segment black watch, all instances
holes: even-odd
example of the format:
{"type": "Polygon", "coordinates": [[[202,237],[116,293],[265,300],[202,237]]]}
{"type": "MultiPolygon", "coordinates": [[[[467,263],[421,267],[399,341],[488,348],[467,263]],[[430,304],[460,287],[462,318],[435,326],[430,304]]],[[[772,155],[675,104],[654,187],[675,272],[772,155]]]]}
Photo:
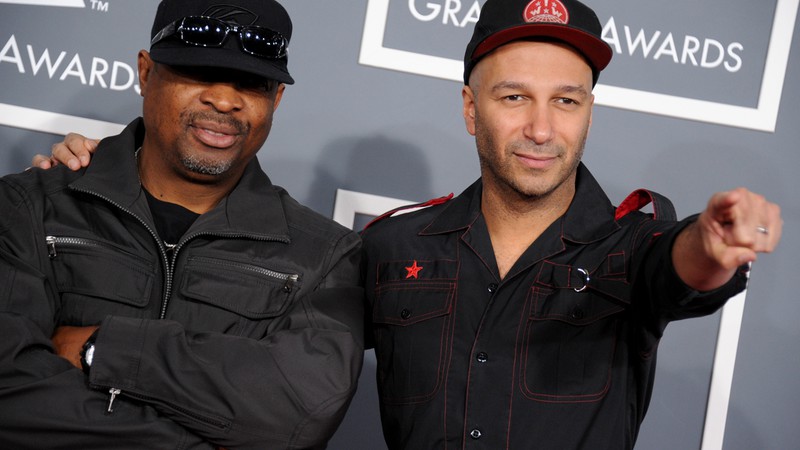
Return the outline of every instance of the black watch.
{"type": "Polygon", "coordinates": [[[80,352],[80,359],[83,372],[88,375],[92,364],[95,350],[95,343],[98,332],[97,329],[87,340],[84,344],[80,352]]]}

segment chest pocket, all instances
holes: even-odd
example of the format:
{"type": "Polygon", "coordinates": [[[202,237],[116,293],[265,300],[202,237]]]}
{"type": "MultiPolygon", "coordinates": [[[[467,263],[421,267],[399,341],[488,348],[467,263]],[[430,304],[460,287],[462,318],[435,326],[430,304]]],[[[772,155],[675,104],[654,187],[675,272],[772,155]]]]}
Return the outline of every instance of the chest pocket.
{"type": "Polygon", "coordinates": [[[377,371],[382,400],[388,404],[408,404],[428,401],[439,391],[444,379],[446,362],[448,358],[452,328],[451,314],[457,285],[458,261],[446,260],[427,261],[421,260],[382,262],[378,266],[372,317],[376,352],[378,364],[377,371]]]}
{"type": "Polygon", "coordinates": [[[301,286],[300,273],[283,268],[267,267],[265,263],[248,262],[223,259],[207,256],[189,256],[182,271],[180,285],[180,297],[167,314],[170,315],[196,317],[203,329],[250,337],[256,339],[263,338],[280,325],[274,319],[283,315],[293,302],[301,286]]]}
{"type": "Polygon", "coordinates": [[[545,262],[529,292],[528,301],[528,318],[522,339],[523,374],[520,378],[520,389],[528,399],[549,402],[588,402],[600,400],[607,392],[611,382],[613,360],[618,342],[621,322],[626,309],[629,287],[625,279],[624,265],[613,264],[625,262],[619,255],[612,255],[594,271],[571,266],[545,262]]]}
{"type": "Polygon", "coordinates": [[[156,280],[156,264],[146,257],[134,254],[111,243],[94,239],[75,237],[47,236],[47,242],[50,259],[55,277],[55,285],[61,297],[58,324],[63,325],[81,326],[97,324],[108,315],[122,315],[130,317],[147,317],[149,312],[148,308],[156,280]]]}

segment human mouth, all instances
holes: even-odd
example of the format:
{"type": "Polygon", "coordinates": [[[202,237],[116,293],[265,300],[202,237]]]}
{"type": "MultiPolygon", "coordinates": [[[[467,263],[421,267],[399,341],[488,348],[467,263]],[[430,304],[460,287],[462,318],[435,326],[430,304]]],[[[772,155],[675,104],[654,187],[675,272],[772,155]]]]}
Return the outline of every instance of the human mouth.
{"type": "Polygon", "coordinates": [[[554,165],[558,156],[542,154],[537,154],[515,153],[517,160],[521,162],[525,167],[533,169],[546,169],[554,165]]]}
{"type": "Polygon", "coordinates": [[[222,149],[231,147],[237,140],[240,134],[239,130],[236,126],[229,124],[206,120],[197,120],[190,123],[190,128],[194,136],[203,144],[209,147],[222,149]]]}

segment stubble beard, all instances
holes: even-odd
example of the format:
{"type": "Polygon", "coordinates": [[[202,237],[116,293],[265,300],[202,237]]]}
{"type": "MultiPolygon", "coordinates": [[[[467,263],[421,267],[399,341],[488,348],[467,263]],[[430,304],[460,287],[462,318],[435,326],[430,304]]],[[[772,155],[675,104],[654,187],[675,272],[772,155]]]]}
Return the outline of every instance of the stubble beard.
{"type": "Polygon", "coordinates": [[[214,161],[206,159],[202,159],[195,155],[191,154],[183,154],[181,157],[181,164],[189,171],[198,174],[216,176],[226,173],[232,167],[232,160],[214,161]]]}
{"type": "MultiPolygon", "coordinates": [[[[223,160],[219,160],[201,157],[187,149],[179,153],[179,159],[184,168],[190,172],[202,175],[217,176],[225,174],[233,166],[234,156],[223,160]]],[[[203,120],[214,121],[234,127],[242,136],[249,132],[249,127],[240,121],[226,114],[220,114],[202,111],[186,111],[181,114],[183,123],[190,124],[197,120],[203,120]]]]}
{"type": "Polygon", "coordinates": [[[570,154],[568,150],[560,146],[551,145],[539,146],[530,141],[516,141],[508,144],[502,153],[507,159],[500,158],[500,153],[492,133],[481,125],[480,120],[476,117],[476,129],[475,136],[482,176],[485,184],[489,182],[502,191],[520,198],[532,201],[541,200],[547,198],[566,182],[577,169],[582,157],[588,132],[584,131],[572,160],[565,160],[570,154]],[[514,151],[525,148],[527,153],[554,156],[562,160],[567,161],[568,165],[559,167],[557,178],[551,182],[543,172],[529,173],[526,178],[536,178],[534,183],[525,184],[523,179],[516,179],[512,160],[514,151]]]}

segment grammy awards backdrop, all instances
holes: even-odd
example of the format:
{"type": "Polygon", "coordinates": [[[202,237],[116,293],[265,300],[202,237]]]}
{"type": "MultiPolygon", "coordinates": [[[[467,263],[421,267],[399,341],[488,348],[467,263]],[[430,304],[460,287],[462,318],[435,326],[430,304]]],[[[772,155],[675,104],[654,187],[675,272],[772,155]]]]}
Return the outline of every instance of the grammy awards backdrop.
{"type": "MultiPolygon", "coordinates": [[[[744,185],[781,205],[785,226],[778,252],[761,256],[753,266],[749,288],[714,316],[670,324],[660,347],[654,395],[636,449],[752,450],[797,448],[800,437],[800,386],[800,341],[797,256],[800,252],[800,106],[800,32],[797,22],[799,0],[615,1],[586,0],[597,12],[614,57],[597,84],[593,123],[583,159],[615,203],[641,186],[671,197],[681,218],[702,210],[711,193],[744,185]]],[[[356,229],[378,214],[396,206],[463,191],[479,174],[474,141],[464,128],[461,106],[463,53],[484,2],[480,0],[282,0],[295,24],[289,51],[289,68],[297,83],[287,87],[271,133],[258,158],[272,180],[314,210],[356,229]]],[[[114,134],[142,111],[135,63],[138,50],[147,48],[157,0],[0,0],[0,174],[24,171],[35,153],[45,153],[70,130],[98,138],[114,134]]],[[[385,448],[381,437],[373,353],[368,351],[358,393],[330,446],[334,450],[372,450],[385,448]]]]}

